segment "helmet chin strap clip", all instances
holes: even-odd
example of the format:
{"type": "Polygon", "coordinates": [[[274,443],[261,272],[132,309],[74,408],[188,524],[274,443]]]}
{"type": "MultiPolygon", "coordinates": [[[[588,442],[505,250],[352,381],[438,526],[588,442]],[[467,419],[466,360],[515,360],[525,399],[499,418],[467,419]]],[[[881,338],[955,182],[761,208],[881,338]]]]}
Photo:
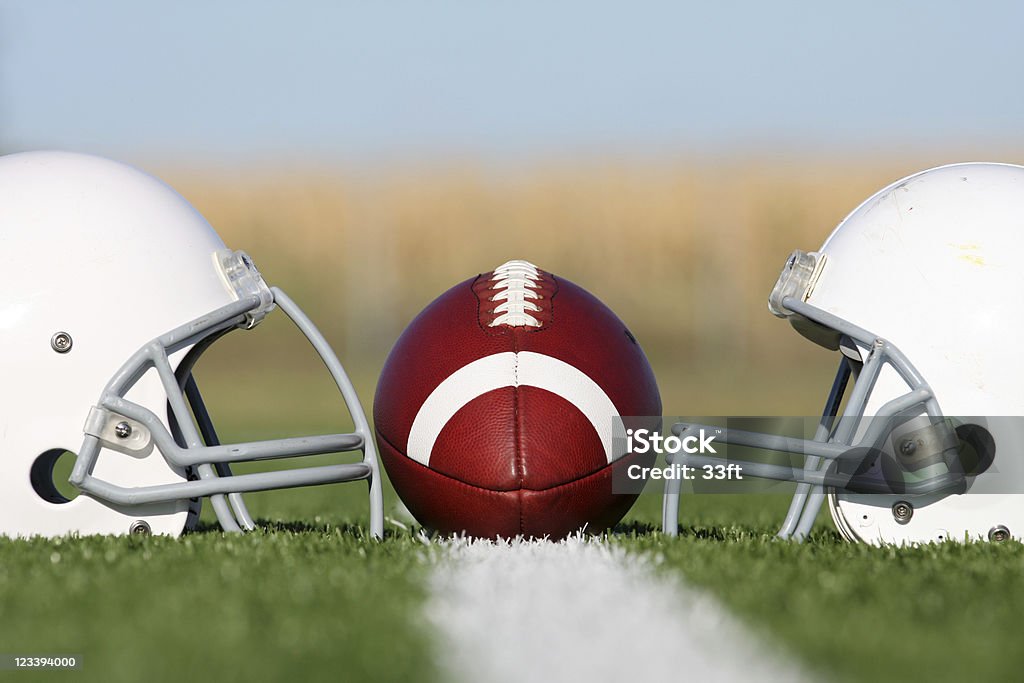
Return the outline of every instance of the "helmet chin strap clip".
{"type": "Polygon", "coordinates": [[[241,250],[235,251],[224,249],[214,252],[213,257],[215,266],[223,284],[237,301],[254,295],[259,297],[260,305],[245,314],[246,320],[245,329],[253,329],[275,306],[273,294],[249,255],[241,250]]]}
{"type": "Polygon", "coordinates": [[[83,428],[84,434],[98,439],[105,448],[137,457],[145,457],[153,451],[153,440],[150,430],[142,423],[101,407],[93,406],[90,411],[83,428]]]}

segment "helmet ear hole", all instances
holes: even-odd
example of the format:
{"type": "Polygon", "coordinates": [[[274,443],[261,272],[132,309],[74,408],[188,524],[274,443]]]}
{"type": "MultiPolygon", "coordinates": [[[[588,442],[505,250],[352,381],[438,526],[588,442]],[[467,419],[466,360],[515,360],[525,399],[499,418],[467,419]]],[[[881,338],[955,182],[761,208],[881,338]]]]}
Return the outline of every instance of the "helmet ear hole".
{"type": "Polygon", "coordinates": [[[995,441],[991,433],[982,426],[975,424],[964,424],[956,427],[956,434],[960,442],[959,456],[964,473],[969,476],[976,476],[986,471],[992,464],[995,458],[996,450],[995,441]]]}
{"type": "Polygon", "coordinates": [[[68,480],[76,458],[76,454],[61,448],[54,448],[46,451],[38,456],[33,463],[30,470],[30,478],[31,484],[36,494],[49,503],[58,504],[68,503],[78,495],[78,490],[70,484],[68,480]]]}

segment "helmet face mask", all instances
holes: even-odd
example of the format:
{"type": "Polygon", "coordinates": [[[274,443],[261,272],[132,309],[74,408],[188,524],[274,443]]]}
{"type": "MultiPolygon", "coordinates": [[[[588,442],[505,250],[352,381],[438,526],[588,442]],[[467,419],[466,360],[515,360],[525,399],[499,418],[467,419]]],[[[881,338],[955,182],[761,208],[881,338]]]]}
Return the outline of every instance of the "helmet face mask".
{"type": "MultiPolygon", "coordinates": [[[[810,340],[842,354],[837,374],[813,440],[721,429],[718,441],[804,456],[803,468],[742,461],[742,474],[797,483],[797,489],[779,536],[802,539],[809,531],[826,498],[836,526],[847,539],[879,544],[982,539],[1001,540],[1024,532],[1024,471],[1011,455],[1024,436],[1024,404],[1013,384],[1022,374],[1014,335],[1024,314],[1024,272],[1018,265],[1024,249],[1024,167],[999,164],[958,164],[925,171],[892,184],[867,200],[841,223],[817,253],[793,252],[769,298],[769,309],[810,340]]],[[[679,481],[667,482],[663,526],[669,534],[677,529],[679,481]]],[[[727,461],[677,454],[668,460],[696,466],[727,461]]],[[[672,429],[678,434],[693,429],[716,429],[702,425],[678,424],[672,429]]]]}
{"type": "Polygon", "coordinates": [[[205,220],[168,186],[128,166],[84,155],[41,151],[0,158],[0,239],[5,247],[0,259],[10,282],[8,303],[1,308],[0,342],[7,351],[5,373],[19,389],[3,398],[0,498],[9,506],[0,523],[0,534],[14,536],[108,533],[156,533],[176,535],[195,523],[199,498],[209,497],[223,530],[237,531],[254,526],[240,494],[245,492],[358,480],[369,482],[370,533],[381,536],[383,515],[375,446],[355,390],[328,343],[301,309],[278,288],[268,286],[246,253],[228,250],[205,220]],[[207,346],[232,329],[251,329],[276,307],[290,318],[314,347],[338,387],[355,426],[353,433],[309,436],[222,446],[190,370],[207,346]],[[231,476],[230,463],[362,450],[360,462],[231,476]],[[76,454],[70,481],[82,493],[71,500],[55,494],[52,477],[55,454],[68,450],[76,454]],[[31,260],[43,255],[46,269],[31,260]]]}

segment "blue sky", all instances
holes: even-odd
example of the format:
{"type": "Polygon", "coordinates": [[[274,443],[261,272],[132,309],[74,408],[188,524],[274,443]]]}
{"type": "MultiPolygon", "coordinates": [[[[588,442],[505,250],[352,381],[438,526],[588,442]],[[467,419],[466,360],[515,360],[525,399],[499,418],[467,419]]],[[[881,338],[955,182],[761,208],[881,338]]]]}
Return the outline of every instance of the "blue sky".
{"type": "Polygon", "coordinates": [[[43,2],[0,2],[0,146],[6,149],[61,147],[131,158],[155,156],[244,161],[279,157],[350,161],[433,158],[452,154],[498,160],[581,154],[661,154],[733,152],[749,148],[895,150],[905,147],[996,145],[1020,147],[1024,134],[1024,3],[1002,2],[516,2],[162,2],[43,2]]]}

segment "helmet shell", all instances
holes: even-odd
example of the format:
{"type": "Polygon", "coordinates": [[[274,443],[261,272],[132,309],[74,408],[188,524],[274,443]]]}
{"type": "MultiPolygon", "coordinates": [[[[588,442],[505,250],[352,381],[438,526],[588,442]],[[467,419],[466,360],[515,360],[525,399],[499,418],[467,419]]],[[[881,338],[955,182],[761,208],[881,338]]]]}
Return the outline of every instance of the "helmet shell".
{"type": "MultiPolygon", "coordinates": [[[[895,182],[869,198],[840,223],[820,250],[827,260],[806,301],[891,341],[905,354],[930,385],[945,416],[1024,416],[1024,394],[1020,390],[1024,367],[1018,347],[1024,315],[1024,166],[992,163],[962,163],[926,170],[895,182]]],[[[923,496],[912,500],[914,515],[910,521],[897,522],[890,508],[901,497],[835,492],[829,500],[836,523],[848,536],[871,542],[909,542],[986,537],[993,528],[1006,525],[1015,535],[1024,532],[1024,497],[1010,493],[1016,481],[1024,486],[1024,469],[1013,456],[1011,444],[1019,444],[1024,436],[1014,420],[997,420],[989,424],[997,445],[994,466],[975,479],[968,494],[923,496]]],[[[890,367],[881,374],[866,408],[869,416],[885,402],[908,391],[906,385],[890,367]]]]}
{"type": "MultiPolygon", "coordinates": [[[[57,449],[76,452],[83,439],[83,424],[105,385],[134,352],[159,335],[235,300],[218,276],[213,255],[225,245],[203,217],[168,185],[130,166],[96,157],[62,152],[33,152],[0,157],[0,282],[5,295],[0,302],[0,372],[8,388],[0,397],[0,533],[11,536],[54,535],[65,533],[126,533],[135,520],[145,521],[154,533],[179,534],[187,520],[188,500],[123,510],[83,494],[65,503],[45,499],[31,481],[32,466],[40,455],[57,449]],[[68,333],[72,349],[60,354],[50,344],[57,332],[68,333]]],[[[92,474],[124,487],[182,481],[185,473],[169,466],[156,450],[140,458],[104,449],[92,474]]],[[[126,396],[166,419],[166,394],[151,369],[126,396]]],[[[170,358],[175,368],[185,351],[170,358]]]]}

